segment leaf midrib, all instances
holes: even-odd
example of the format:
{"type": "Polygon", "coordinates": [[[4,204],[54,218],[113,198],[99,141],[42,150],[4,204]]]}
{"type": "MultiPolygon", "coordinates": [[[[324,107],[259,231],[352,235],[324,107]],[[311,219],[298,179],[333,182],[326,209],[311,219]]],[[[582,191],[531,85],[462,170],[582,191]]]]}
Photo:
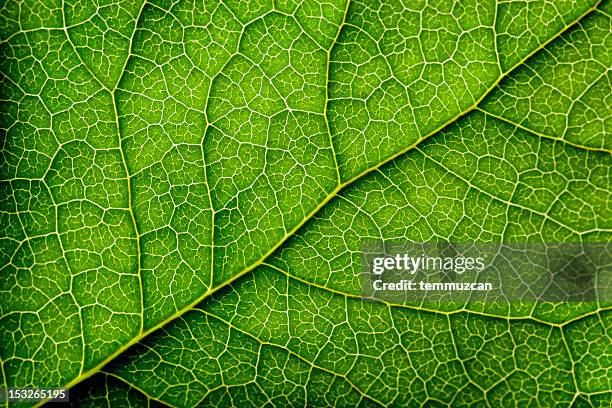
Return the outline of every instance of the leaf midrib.
{"type": "MultiPolygon", "coordinates": [[[[172,315],[145,330],[141,329],[138,336],[134,337],[94,367],[84,372],[60,388],[68,389],[97,373],[111,361],[152,333],[172,322],[191,310],[195,309],[197,305],[210,296],[258,267],[272,254],[301,228],[307,222],[343,190],[358,180],[377,170],[381,167],[415,148],[424,141],[435,135],[454,122],[473,111],[479,109],[478,105],[482,102],[484,98],[492,92],[502,80],[553,41],[584,18],[596,10],[602,1],[598,1],[529,53],[505,72],[501,71],[498,77],[483,93],[474,103],[458,114],[448,120],[410,145],[383,160],[374,166],[367,168],[351,178],[339,184],[310,212],[279,241],[256,261],[247,268],[218,285],[208,290],[183,308],[172,315]]],[[[96,78],[103,88],[111,92],[112,97],[117,86],[111,91],[96,78]]],[[[335,40],[337,40],[344,24],[339,27],[335,40]]],[[[42,400],[35,407],[43,405],[48,400],[42,400]]],[[[559,140],[553,137],[541,135],[549,139],[559,140]]],[[[330,126],[326,114],[325,116],[326,124],[330,126]]],[[[330,50],[335,46],[335,42],[330,46],[330,50]]],[[[329,75],[329,57],[327,62],[329,75]]],[[[327,114],[327,102],[324,109],[327,114]]],[[[142,291],[140,298],[144,298],[142,291]]],[[[346,7],[348,11],[349,0],[346,7]]],[[[89,70],[86,64],[82,64],[89,70]]],[[[130,201],[130,212],[132,213],[130,201]]]]}

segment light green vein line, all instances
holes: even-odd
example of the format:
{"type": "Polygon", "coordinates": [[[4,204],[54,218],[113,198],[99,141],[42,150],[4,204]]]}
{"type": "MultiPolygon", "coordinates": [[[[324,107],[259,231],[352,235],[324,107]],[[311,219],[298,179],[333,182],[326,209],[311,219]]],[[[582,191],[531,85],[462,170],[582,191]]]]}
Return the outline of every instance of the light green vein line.
{"type": "Polygon", "coordinates": [[[441,315],[450,316],[457,314],[468,314],[500,320],[518,322],[531,322],[541,324],[547,326],[561,328],[575,322],[603,312],[612,311],[612,306],[604,307],[598,307],[598,309],[585,313],[561,323],[556,323],[543,320],[533,316],[514,317],[497,315],[463,308],[451,311],[443,311],[416,305],[404,304],[391,302],[376,298],[366,297],[328,287],[305,279],[297,276],[273,264],[265,263],[261,266],[265,266],[275,270],[285,275],[290,279],[294,280],[309,286],[312,286],[327,292],[350,299],[370,301],[386,305],[390,307],[406,309],[441,315]]]}
{"type": "Polygon", "coordinates": [[[337,178],[337,183],[341,185],[341,179],[340,170],[337,159],[336,151],[335,149],[331,132],[330,122],[328,116],[329,94],[329,84],[331,61],[331,52],[337,42],[346,21],[351,0],[346,0],[346,7],[342,19],[335,36],[327,52],[327,57],[325,85],[325,104],[323,114],[329,139],[330,148],[331,148],[335,166],[337,178]]]}
{"type": "Polygon", "coordinates": [[[476,107],[476,111],[477,110],[490,117],[502,121],[511,125],[541,138],[560,142],[579,149],[587,151],[608,153],[612,153],[612,150],[604,148],[592,147],[578,144],[567,139],[562,137],[557,136],[553,136],[540,133],[521,124],[515,122],[502,116],[497,115],[490,112],[480,107],[476,107]]]}
{"type": "MultiPolygon", "coordinates": [[[[115,125],[117,129],[117,141],[122,161],[122,165],[126,175],[128,199],[128,209],[135,235],[137,246],[137,276],[139,284],[140,294],[140,309],[141,307],[139,333],[142,334],[144,329],[144,288],[142,283],[141,270],[141,255],[140,236],[133,209],[132,202],[132,193],[131,178],[128,170],[126,158],[122,146],[122,140],[116,101],[116,89],[125,71],[130,54],[126,59],[122,69],[122,74],[112,90],[103,83],[98,78],[85,63],[73,42],[70,36],[66,25],[65,0],[62,0],[62,20],[63,30],[68,41],[79,61],[95,82],[97,82],[102,89],[108,91],[112,99],[115,121],[115,125]]],[[[136,30],[138,21],[146,3],[144,0],[138,13],[133,32],[130,38],[130,47],[128,51],[131,55],[131,49],[133,40],[136,30]]],[[[83,359],[81,371],[84,365],[84,351],[83,354],[83,359]]],[[[81,325],[83,320],[81,316],[81,325]]],[[[70,267],[67,262],[68,269],[70,267]]]]}
{"type": "Polygon", "coordinates": [[[573,384],[575,388],[575,393],[574,397],[569,405],[573,405],[576,399],[579,396],[580,392],[579,382],[578,382],[575,371],[575,366],[576,364],[570,348],[565,335],[565,331],[561,327],[560,331],[560,335],[568,356],[568,358],[571,364],[571,368],[570,369],[572,377],[573,384]]]}
{"type": "Polygon", "coordinates": [[[112,98],[114,113],[116,120],[115,125],[117,128],[118,143],[124,170],[126,174],[127,189],[128,193],[128,208],[132,225],[134,231],[137,249],[137,275],[140,292],[140,324],[139,333],[142,333],[144,329],[144,288],[142,278],[142,258],[141,239],[133,208],[132,182],[128,168],[126,159],[122,145],[122,140],[115,94],[113,91],[112,98]]]}
{"type": "Polygon", "coordinates": [[[117,89],[119,84],[125,73],[125,70],[130,59],[132,55],[132,50],[134,38],[135,37],[139,22],[145,7],[147,3],[147,0],[144,0],[139,11],[138,12],[134,21],[134,28],[131,35],[128,48],[128,55],[124,62],[124,63],[120,71],[121,73],[118,78],[112,90],[113,94],[117,89]]]}
{"type": "MultiPolygon", "coordinates": [[[[211,247],[210,254],[211,258],[210,263],[210,277],[208,285],[209,289],[213,287],[214,283],[214,270],[215,264],[214,260],[215,246],[215,218],[216,210],[213,205],[210,183],[208,179],[207,168],[204,146],[205,140],[208,133],[213,124],[210,120],[208,114],[210,98],[213,86],[217,78],[223,73],[225,69],[230,63],[239,53],[240,44],[242,40],[245,31],[245,27],[240,20],[234,17],[242,27],[239,38],[236,43],[236,47],[234,51],[216,73],[211,77],[207,94],[206,103],[204,109],[204,115],[206,119],[206,126],[203,133],[200,145],[202,154],[203,170],[204,177],[207,188],[207,194],[211,211],[211,247]]],[[[233,15],[230,8],[222,3],[223,6],[233,15]]]]}
{"type": "Polygon", "coordinates": [[[126,58],[120,75],[114,87],[111,92],[115,122],[117,129],[118,145],[121,156],[122,164],[126,175],[128,198],[128,208],[135,235],[137,248],[137,275],[140,292],[140,324],[139,333],[142,334],[144,330],[144,289],[142,277],[142,257],[141,238],[133,207],[133,194],[132,179],[130,175],[122,142],[121,127],[120,127],[116,93],[119,84],[125,73],[125,69],[131,56],[134,36],[137,30],[138,22],[146,4],[144,0],[137,16],[134,25],[134,29],[130,38],[127,58],[126,58]]]}

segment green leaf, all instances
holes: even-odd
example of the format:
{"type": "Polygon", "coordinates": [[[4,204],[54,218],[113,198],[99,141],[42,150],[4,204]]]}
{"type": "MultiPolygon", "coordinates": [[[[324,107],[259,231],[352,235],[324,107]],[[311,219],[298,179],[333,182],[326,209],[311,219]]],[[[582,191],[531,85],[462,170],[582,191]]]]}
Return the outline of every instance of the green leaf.
{"type": "MultiPolygon", "coordinates": [[[[598,312],[563,326],[546,324],[528,318],[496,317],[483,313],[466,312],[434,313],[418,309],[370,302],[304,283],[272,268],[263,268],[147,339],[107,369],[173,406],[214,405],[227,406],[221,401],[245,395],[246,400],[233,404],[242,406],[285,405],[329,406],[335,403],[344,406],[353,406],[363,402],[385,405],[403,406],[433,401],[446,404],[471,406],[475,403],[505,406],[509,404],[546,406],[569,405],[579,392],[590,393],[609,389],[610,383],[597,390],[586,382],[574,383],[573,373],[584,372],[585,362],[572,360],[564,335],[568,337],[583,324],[600,318],[598,312]]],[[[590,331],[587,345],[607,344],[610,338],[596,329],[590,331]]],[[[605,382],[606,374],[594,376],[605,382]]],[[[593,362],[594,354],[584,358],[593,362]]],[[[610,313],[601,315],[604,320],[610,313]]]]}
{"type": "Polygon", "coordinates": [[[282,405],[566,405],[605,406],[610,400],[610,316],[608,303],[383,304],[360,300],[361,247],[364,243],[381,239],[390,242],[609,242],[612,233],[610,132],[612,43],[609,3],[554,1],[371,2],[367,1],[171,1],[131,2],[119,0],[48,2],[10,0],[0,7],[0,348],[3,384],[10,387],[71,387],[73,405],[282,405]]]}

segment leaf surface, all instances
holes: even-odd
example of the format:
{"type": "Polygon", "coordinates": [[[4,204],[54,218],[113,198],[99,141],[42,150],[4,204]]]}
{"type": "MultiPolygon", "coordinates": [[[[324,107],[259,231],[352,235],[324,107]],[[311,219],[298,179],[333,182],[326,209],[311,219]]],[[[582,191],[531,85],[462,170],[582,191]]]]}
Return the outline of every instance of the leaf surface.
{"type": "Polygon", "coordinates": [[[362,2],[170,2],[161,0],[149,2],[7,2],[0,10],[1,157],[0,332],[3,381],[11,387],[71,387],[95,373],[118,355],[119,359],[74,390],[79,402],[95,405],[106,398],[137,405],[159,400],[173,405],[214,404],[402,404],[432,402],[461,405],[471,400],[500,406],[511,400],[532,404],[594,404],[609,398],[609,316],[606,304],[479,304],[383,305],[360,301],[360,252],[363,241],[608,242],[612,228],[610,160],[610,5],[591,2],[362,2]]]}

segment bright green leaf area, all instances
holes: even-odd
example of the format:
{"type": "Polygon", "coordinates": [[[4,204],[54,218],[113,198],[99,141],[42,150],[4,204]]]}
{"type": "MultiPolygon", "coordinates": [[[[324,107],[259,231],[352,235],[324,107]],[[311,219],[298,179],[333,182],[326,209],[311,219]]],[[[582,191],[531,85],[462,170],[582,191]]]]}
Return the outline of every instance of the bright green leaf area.
{"type": "Polygon", "coordinates": [[[609,242],[612,238],[612,7],[609,2],[556,0],[504,1],[248,1],[7,0],[0,5],[0,349],[2,384],[9,387],[70,387],[74,406],[387,406],[610,406],[612,402],[612,316],[609,303],[515,303],[500,299],[489,303],[391,304],[361,300],[361,245],[372,242],[609,242]]]}

